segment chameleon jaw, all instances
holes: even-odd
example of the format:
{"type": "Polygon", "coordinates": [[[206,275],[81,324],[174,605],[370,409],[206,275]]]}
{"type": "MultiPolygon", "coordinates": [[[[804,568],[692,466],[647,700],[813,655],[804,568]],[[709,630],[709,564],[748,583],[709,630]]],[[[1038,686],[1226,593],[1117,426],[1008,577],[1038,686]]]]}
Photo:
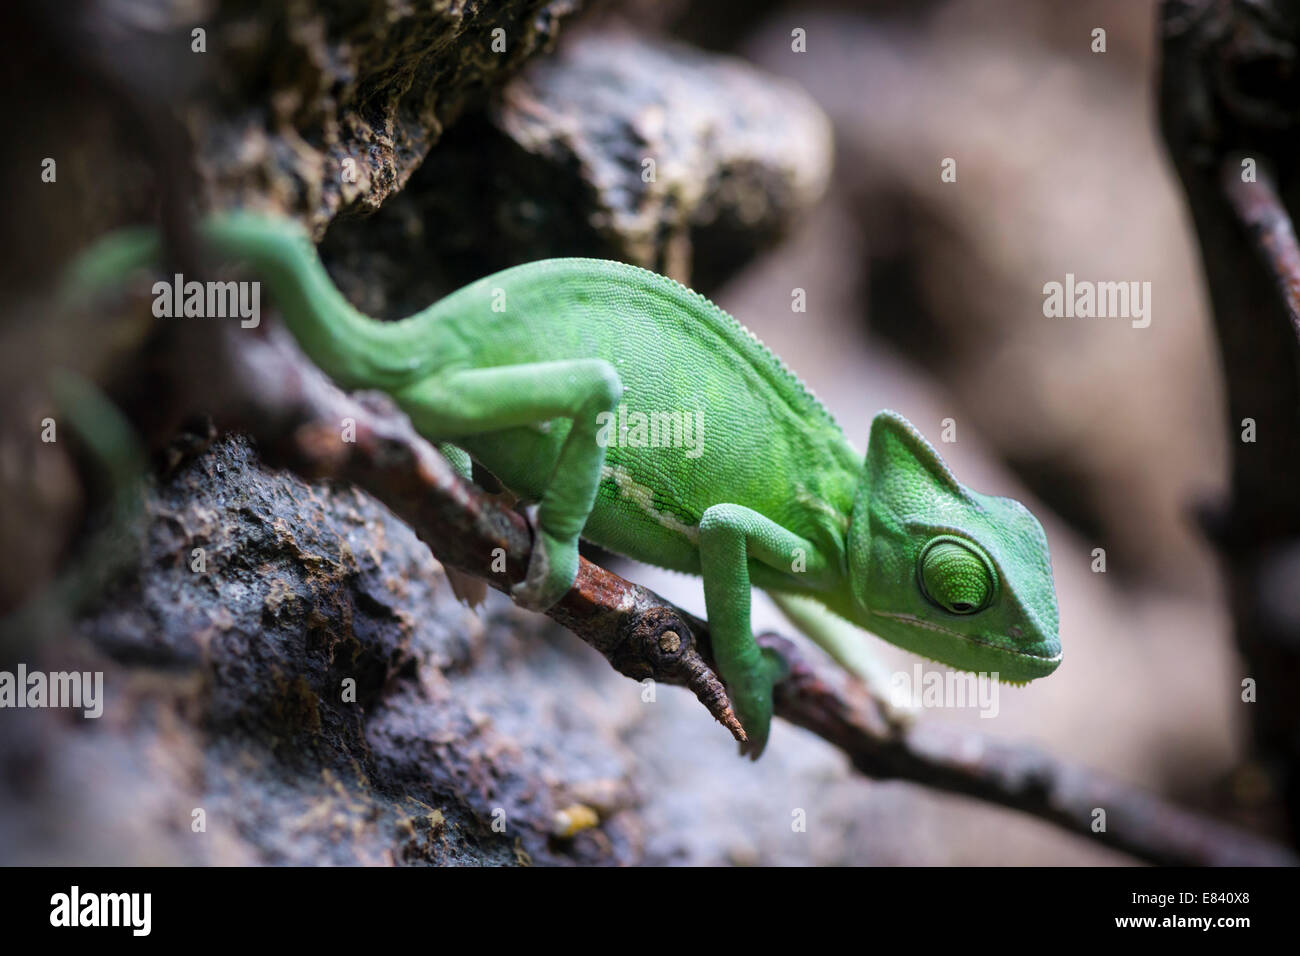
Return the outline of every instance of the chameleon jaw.
{"type": "Polygon", "coordinates": [[[1035,679],[1047,676],[1055,670],[1062,660],[1062,653],[1058,646],[1051,648],[1052,653],[1037,653],[1032,649],[1022,649],[961,632],[937,622],[927,620],[905,612],[891,612],[872,609],[870,613],[908,626],[942,634],[961,642],[957,646],[969,649],[983,648],[989,659],[972,666],[968,663],[942,659],[929,648],[919,649],[900,644],[905,648],[942,665],[972,672],[997,673],[999,682],[1022,686],[1035,679]],[[1006,663],[1006,672],[1016,676],[1008,678],[1001,677],[1003,670],[997,666],[1000,660],[1006,663]]]}

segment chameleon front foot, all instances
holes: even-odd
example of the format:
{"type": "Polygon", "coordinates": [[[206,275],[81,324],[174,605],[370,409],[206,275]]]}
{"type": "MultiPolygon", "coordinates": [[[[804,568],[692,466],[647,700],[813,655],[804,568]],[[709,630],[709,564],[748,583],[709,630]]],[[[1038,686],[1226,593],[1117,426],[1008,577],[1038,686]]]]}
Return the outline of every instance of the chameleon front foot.
{"type": "Polygon", "coordinates": [[[773,686],[788,675],[783,657],[771,650],[764,647],[761,654],[760,662],[751,675],[736,681],[727,687],[733,708],[746,732],[748,740],[739,745],[739,754],[756,761],[762,754],[769,740],[774,701],[773,686]]]}
{"type": "Polygon", "coordinates": [[[738,744],[738,752],[741,757],[748,757],[755,762],[765,750],[770,732],[771,712],[770,701],[765,711],[760,707],[752,707],[742,708],[739,703],[733,701],[733,706],[746,732],[747,740],[738,744]]]}

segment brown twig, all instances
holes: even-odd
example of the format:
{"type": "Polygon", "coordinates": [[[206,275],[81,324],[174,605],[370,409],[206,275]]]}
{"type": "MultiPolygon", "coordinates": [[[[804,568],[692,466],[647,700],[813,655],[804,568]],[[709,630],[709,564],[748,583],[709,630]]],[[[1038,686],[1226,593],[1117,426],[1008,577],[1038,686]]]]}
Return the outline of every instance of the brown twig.
{"type": "MultiPolygon", "coordinates": [[[[1294,864],[1289,852],[1254,836],[1198,816],[1122,784],[1061,763],[1038,751],[919,721],[903,728],[884,720],[882,703],[838,670],[810,662],[791,641],[769,633],[759,640],[783,656],[790,674],[776,689],[777,715],[826,739],[845,753],[858,771],[873,778],[907,780],[1026,812],[1151,862],[1181,864],[1294,864]],[[1100,833],[1092,829],[1095,809],[1105,809],[1110,824],[1100,833]]],[[[313,477],[328,476],[357,483],[405,520],[445,564],[481,577],[503,592],[523,578],[532,543],[527,520],[481,490],[460,480],[438,453],[383,396],[346,396],[323,378],[282,334],[256,338],[232,329],[224,333],[226,379],[216,404],[222,425],[250,430],[266,457],[313,477]],[[343,419],[354,421],[356,442],[338,441],[343,419]],[[502,572],[492,571],[494,551],[505,559],[502,572]]],[[[620,673],[688,687],[739,741],[745,738],[713,669],[707,624],[643,588],[584,560],[573,588],[548,614],[602,653],[620,673]]],[[[212,382],[207,381],[203,395],[212,400],[212,382]]]]}
{"type": "MultiPolygon", "coordinates": [[[[238,428],[255,436],[266,458],[310,477],[337,477],[369,491],[416,531],[444,564],[484,580],[504,593],[524,578],[531,549],[531,532],[525,518],[476,486],[460,481],[445,458],[415,432],[407,418],[384,396],[375,392],[352,397],[336,389],[278,331],[263,338],[228,331],[223,336],[221,402],[206,407],[217,412],[220,426],[238,428]],[[339,441],[343,421],[354,423],[355,441],[339,441]]],[[[707,658],[709,647],[699,647],[692,635],[705,633],[701,622],[650,592],[582,558],[575,586],[546,613],[602,653],[619,672],[636,679],[649,678],[686,686],[739,741],[747,739],[707,658]]]]}

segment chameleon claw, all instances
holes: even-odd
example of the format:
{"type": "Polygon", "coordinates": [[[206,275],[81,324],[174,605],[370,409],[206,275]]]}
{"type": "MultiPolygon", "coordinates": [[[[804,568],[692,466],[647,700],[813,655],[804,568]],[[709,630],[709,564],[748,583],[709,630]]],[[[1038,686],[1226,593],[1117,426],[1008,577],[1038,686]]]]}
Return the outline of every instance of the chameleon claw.
{"type": "Polygon", "coordinates": [[[576,540],[565,545],[539,530],[535,537],[525,579],[511,588],[511,598],[520,606],[533,611],[544,611],[559,601],[570,589],[577,575],[578,555],[576,540]]]}
{"type": "Polygon", "coordinates": [[[743,758],[748,757],[750,761],[755,762],[762,756],[766,746],[766,739],[760,742],[748,741],[750,742],[741,742],[738,746],[738,754],[743,758]]]}
{"type": "Polygon", "coordinates": [[[770,704],[765,714],[756,714],[751,712],[742,722],[745,729],[745,739],[739,742],[739,752],[742,757],[748,757],[756,762],[765,750],[769,738],[772,716],[770,704]]]}
{"type": "Polygon", "coordinates": [[[511,599],[519,606],[527,610],[541,612],[553,605],[555,601],[546,602],[543,598],[541,590],[527,580],[511,587],[511,599]]]}

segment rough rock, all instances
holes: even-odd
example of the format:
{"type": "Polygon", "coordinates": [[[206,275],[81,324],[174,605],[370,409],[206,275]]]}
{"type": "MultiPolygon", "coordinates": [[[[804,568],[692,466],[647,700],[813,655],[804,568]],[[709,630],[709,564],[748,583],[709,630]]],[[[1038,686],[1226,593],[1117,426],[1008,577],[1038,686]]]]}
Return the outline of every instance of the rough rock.
{"type": "Polygon", "coordinates": [[[319,234],[338,211],[370,212],[402,188],[452,120],[535,54],[550,47],[561,21],[578,10],[579,0],[509,0],[504,3],[435,1],[414,4],[392,0],[372,0],[361,4],[220,4],[211,23],[209,49],[216,55],[204,71],[205,95],[190,119],[204,184],[212,206],[271,202],[299,216],[319,234]]]}
{"type": "Polygon", "coordinates": [[[25,0],[7,5],[0,23],[7,43],[6,67],[14,149],[0,161],[5,176],[34,188],[15,190],[14,224],[0,231],[16,258],[0,268],[0,282],[24,288],[55,273],[60,262],[96,235],[118,225],[157,219],[159,202],[169,196],[179,207],[220,208],[242,203],[292,214],[319,236],[336,213],[374,211],[403,186],[447,128],[466,110],[477,106],[531,58],[551,48],[563,21],[579,12],[581,0],[371,0],[342,4],[286,0],[170,0],[133,4],[91,0],[54,6],[25,0]],[[40,180],[45,159],[57,162],[57,185],[40,180]]]}
{"type": "Polygon", "coordinates": [[[0,746],[1,862],[152,863],[625,863],[639,860],[642,841],[627,773],[627,755],[608,728],[584,721],[567,702],[542,693],[549,662],[574,655],[572,683],[580,683],[584,651],[590,666],[608,668],[570,636],[568,653],[551,652],[559,629],[495,600],[481,621],[457,602],[427,548],[371,498],[348,488],[312,485],[262,467],[246,441],[229,437],[181,466],[147,494],[142,556],[68,642],[59,642],[42,666],[50,670],[103,670],[106,702],[99,720],[60,710],[7,711],[0,746]],[[599,825],[567,839],[552,835],[557,812],[576,805],[594,807],[599,825]],[[204,570],[193,571],[194,549],[204,549],[204,570]]]}
{"type": "Polygon", "coordinates": [[[485,114],[470,116],[448,134],[402,192],[366,221],[339,220],[327,235],[321,253],[356,305],[375,314],[401,315],[428,304],[444,292],[503,267],[548,256],[585,256],[618,259],[663,272],[706,291],[792,228],[823,193],[831,163],[831,133],[823,113],[800,89],[732,58],[702,53],[669,41],[644,39],[616,29],[574,32],[555,57],[539,60],[510,82],[485,114]]]}

